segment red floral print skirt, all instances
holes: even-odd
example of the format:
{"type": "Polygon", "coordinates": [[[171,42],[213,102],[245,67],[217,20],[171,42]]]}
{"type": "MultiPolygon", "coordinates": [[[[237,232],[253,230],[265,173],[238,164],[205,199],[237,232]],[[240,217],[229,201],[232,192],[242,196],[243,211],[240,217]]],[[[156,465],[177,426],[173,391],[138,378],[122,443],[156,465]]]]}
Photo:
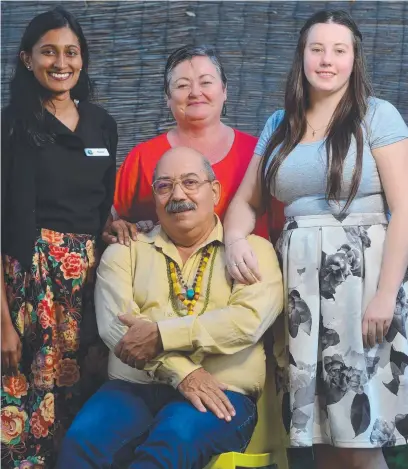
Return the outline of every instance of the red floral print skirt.
{"type": "Polygon", "coordinates": [[[4,266],[7,295],[12,321],[21,339],[23,351],[18,376],[2,376],[1,399],[1,414],[2,468],[51,468],[55,462],[54,456],[58,442],[70,424],[81,404],[79,359],[80,355],[80,329],[86,297],[93,294],[93,279],[96,265],[95,252],[95,237],[91,235],[64,234],[42,228],[35,243],[33,259],[30,271],[24,271],[17,260],[4,255],[4,266]]]}

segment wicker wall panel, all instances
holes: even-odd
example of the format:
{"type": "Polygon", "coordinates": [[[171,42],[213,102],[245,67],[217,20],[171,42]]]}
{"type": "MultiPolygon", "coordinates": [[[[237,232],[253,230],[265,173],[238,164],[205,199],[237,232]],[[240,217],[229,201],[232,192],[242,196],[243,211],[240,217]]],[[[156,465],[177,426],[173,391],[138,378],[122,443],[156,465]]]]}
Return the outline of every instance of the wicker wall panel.
{"type": "MultiPolygon", "coordinates": [[[[189,43],[214,45],[220,53],[226,66],[228,79],[228,115],[225,122],[242,130],[258,135],[267,117],[282,104],[285,78],[290,66],[298,33],[305,19],[317,10],[328,7],[345,9],[350,11],[362,30],[369,68],[377,96],[392,101],[408,122],[408,2],[314,2],[302,1],[294,2],[226,1],[222,2],[190,1],[155,2],[129,1],[65,1],[60,3],[75,14],[80,21],[89,42],[91,51],[91,63],[90,72],[98,87],[98,101],[110,111],[117,120],[120,134],[119,158],[123,159],[133,145],[154,136],[173,125],[165,102],[162,84],[165,59],[174,48],[189,43]]],[[[59,2],[9,1],[2,3],[2,56],[1,60],[3,105],[7,102],[9,78],[12,72],[19,42],[25,26],[33,16],[50,8],[59,2]]]]}

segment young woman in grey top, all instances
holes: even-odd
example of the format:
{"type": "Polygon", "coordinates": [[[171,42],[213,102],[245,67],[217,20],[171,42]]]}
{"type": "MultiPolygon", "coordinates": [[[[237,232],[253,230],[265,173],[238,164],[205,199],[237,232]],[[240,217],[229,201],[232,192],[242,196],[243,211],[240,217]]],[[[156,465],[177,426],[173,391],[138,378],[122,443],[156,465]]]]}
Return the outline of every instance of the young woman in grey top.
{"type": "Polygon", "coordinates": [[[276,111],[267,122],[244,180],[227,213],[225,221],[225,240],[230,274],[239,281],[251,284],[258,276],[257,261],[245,238],[252,231],[256,214],[266,206],[271,193],[285,203],[286,225],[276,247],[282,262],[286,295],[285,314],[275,328],[274,354],[277,361],[277,383],[283,402],[283,419],[292,446],[314,446],[318,467],[380,469],[387,467],[380,447],[405,444],[408,437],[408,344],[407,340],[408,280],[406,274],[408,259],[408,129],[398,111],[388,102],[373,98],[365,69],[361,34],[350,16],[342,11],[322,11],[310,18],[301,31],[293,65],[287,81],[284,111],[276,111]],[[389,208],[393,214],[389,226],[385,214],[389,208]]]}

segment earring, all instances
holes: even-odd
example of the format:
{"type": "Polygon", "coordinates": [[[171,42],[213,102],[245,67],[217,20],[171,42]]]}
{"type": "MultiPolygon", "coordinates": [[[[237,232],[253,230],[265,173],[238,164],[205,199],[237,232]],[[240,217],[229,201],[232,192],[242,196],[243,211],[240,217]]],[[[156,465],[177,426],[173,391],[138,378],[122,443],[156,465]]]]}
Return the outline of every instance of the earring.
{"type": "Polygon", "coordinates": [[[26,66],[27,70],[31,71],[31,67],[32,66],[28,65],[26,66]]]}
{"type": "Polygon", "coordinates": [[[224,101],[222,109],[221,116],[224,117],[227,115],[227,108],[226,101],[224,101]]]}

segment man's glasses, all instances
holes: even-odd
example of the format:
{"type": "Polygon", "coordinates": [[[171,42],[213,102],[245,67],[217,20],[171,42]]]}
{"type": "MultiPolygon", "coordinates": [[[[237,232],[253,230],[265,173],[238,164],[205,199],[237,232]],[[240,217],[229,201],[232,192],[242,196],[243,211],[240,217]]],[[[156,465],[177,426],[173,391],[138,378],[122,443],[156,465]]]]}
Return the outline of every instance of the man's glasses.
{"type": "Polygon", "coordinates": [[[201,186],[207,183],[213,182],[208,179],[203,181],[192,177],[187,177],[180,179],[160,179],[155,181],[152,185],[153,190],[156,195],[161,196],[166,196],[172,194],[175,188],[176,184],[180,184],[183,191],[187,194],[193,194],[197,193],[201,186]]]}

